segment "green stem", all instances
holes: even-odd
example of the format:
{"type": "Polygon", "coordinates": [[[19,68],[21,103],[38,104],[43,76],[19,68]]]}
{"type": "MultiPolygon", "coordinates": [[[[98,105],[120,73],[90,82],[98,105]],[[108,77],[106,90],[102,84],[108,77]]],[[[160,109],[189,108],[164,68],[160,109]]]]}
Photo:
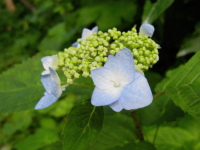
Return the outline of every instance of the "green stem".
{"type": "Polygon", "coordinates": [[[155,94],[154,95],[154,99],[155,99],[163,95],[164,93],[164,91],[160,91],[162,92],[159,92],[155,94]]]}
{"type": "Polygon", "coordinates": [[[138,114],[136,110],[131,110],[130,113],[131,111],[131,115],[133,119],[137,133],[138,137],[140,141],[144,141],[144,136],[142,131],[142,127],[140,123],[138,114]]]}

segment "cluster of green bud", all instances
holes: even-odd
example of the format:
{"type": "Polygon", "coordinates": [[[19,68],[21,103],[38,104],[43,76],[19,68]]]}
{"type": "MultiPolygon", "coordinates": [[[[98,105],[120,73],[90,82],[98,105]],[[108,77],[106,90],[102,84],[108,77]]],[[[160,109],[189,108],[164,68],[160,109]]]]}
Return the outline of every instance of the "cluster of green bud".
{"type": "Polygon", "coordinates": [[[67,83],[69,84],[73,83],[73,80],[82,76],[86,77],[90,76],[91,69],[92,70],[103,66],[107,60],[109,54],[115,55],[117,52],[123,48],[127,48],[131,50],[134,58],[134,62],[137,70],[142,71],[148,70],[151,66],[157,62],[159,58],[158,55],[158,45],[150,37],[144,36],[138,34],[135,28],[132,28],[132,30],[127,32],[121,32],[114,28],[104,32],[100,31],[89,36],[84,40],[78,39],[79,47],[70,47],[66,49],[58,54],[58,64],[62,69],[67,78],[67,83]]]}

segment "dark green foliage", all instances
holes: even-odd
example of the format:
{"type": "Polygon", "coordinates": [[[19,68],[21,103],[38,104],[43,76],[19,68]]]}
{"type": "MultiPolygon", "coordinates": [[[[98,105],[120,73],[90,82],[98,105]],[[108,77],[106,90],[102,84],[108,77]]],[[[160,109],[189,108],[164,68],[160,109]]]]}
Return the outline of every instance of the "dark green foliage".
{"type": "Polygon", "coordinates": [[[98,107],[92,106],[90,100],[85,100],[87,101],[83,101],[78,104],[74,106],[67,117],[67,122],[63,131],[63,149],[66,150],[70,149],[71,150],[79,150],[86,149],[88,146],[93,144],[96,138],[101,130],[103,123],[104,114],[103,109],[102,107],[98,107]]]}

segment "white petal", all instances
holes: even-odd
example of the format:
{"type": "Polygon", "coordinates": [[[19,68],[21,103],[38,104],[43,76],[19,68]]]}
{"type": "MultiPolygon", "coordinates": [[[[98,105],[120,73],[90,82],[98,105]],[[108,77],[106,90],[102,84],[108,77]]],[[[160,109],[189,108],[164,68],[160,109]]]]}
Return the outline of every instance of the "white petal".
{"type": "Polygon", "coordinates": [[[109,105],[114,111],[119,112],[123,109],[122,105],[120,105],[118,101],[115,102],[109,105]]]}
{"type": "Polygon", "coordinates": [[[58,59],[56,55],[51,55],[53,56],[46,56],[41,59],[43,66],[46,70],[49,70],[49,66],[50,67],[56,70],[58,66],[58,59]]]}
{"type": "Polygon", "coordinates": [[[36,110],[45,108],[49,106],[55,102],[56,102],[58,98],[53,95],[54,94],[50,94],[46,92],[45,93],[45,97],[44,95],[36,105],[35,108],[36,110]]]}
{"type": "Polygon", "coordinates": [[[110,55],[109,54],[108,60],[104,66],[105,67],[109,69],[111,71],[118,76],[118,80],[124,85],[131,83],[133,79],[135,71],[133,58],[132,54],[130,50],[126,48],[124,48],[117,52],[116,56],[110,55]]]}
{"type": "Polygon", "coordinates": [[[96,26],[92,28],[92,33],[97,33],[98,31],[98,26],[96,26]]]}
{"type": "Polygon", "coordinates": [[[45,75],[44,74],[41,78],[41,81],[45,89],[48,93],[51,93],[51,82],[52,84],[51,79],[51,75],[49,74],[45,75]]]}
{"type": "Polygon", "coordinates": [[[143,23],[145,24],[142,24],[139,30],[139,35],[152,37],[153,34],[155,29],[153,25],[147,23],[143,23]]]}
{"type": "Polygon", "coordinates": [[[82,34],[82,39],[84,40],[93,33],[92,32],[92,31],[86,28],[84,28],[82,34]]]}
{"type": "Polygon", "coordinates": [[[134,79],[132,83],[123,88],[121,96],[119,99],[119,103],[124,109],[128,110],[141,108],[146,106],[150,104],[151,104],[152,100],[153,100],[153,96],[151,90],[147,81],[145,77],[141,74],[137,72],[136,71],[134,79]]]}
{"type": "Polygon", "coordinates": [[[62,89],[60,85],[60,79],[56,72],[50,67],[49,67],[51,78],[51,92],[54,96],[59,98],[62,92],[62,89]]]}
{"type": "Polygon", "coordinates": [[[100,89],[97,87],[96,86],[93,92],[91,101],[92,105],[97,106],[101,106],[108,105],[118,100],[121,94],[121,91],[122,89],[118,87],[119,88],[113,88],[105,90],[100,89]]]}
{"type": "Polygon", "coordinates": [[[45,75],[50,74],[49,70],[46,70],[42,72],[41,75],[45,75]]]}
{"type": "Polygon", "coordinates": [[[103,89],[108,89],[113,88],[113,83],[112,81],[116,79],[116,74],[115,74],[109,70],[110,69],[104,67],[100,67],[100,68],[95,69],[91,71],[91,73],[92,79],[94,83],[98,88],[103,89]]]}
{"type": "Polygon", "coordinates": [[[41,59],[43,66],[47,71],[49,67],[50,65],[51,67],[52,62],[51,64],[52,60],[51,56],[46,56],[41,59]]]}

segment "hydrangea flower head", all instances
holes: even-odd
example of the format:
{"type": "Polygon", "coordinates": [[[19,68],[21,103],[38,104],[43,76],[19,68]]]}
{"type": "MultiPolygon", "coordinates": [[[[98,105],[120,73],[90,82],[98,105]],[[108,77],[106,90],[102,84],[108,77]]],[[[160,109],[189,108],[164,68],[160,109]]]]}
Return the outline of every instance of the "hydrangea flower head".
{"type": "Polygon", "coordinates": [[[56,55],[51,55],[53,56],[46,56],[41,59],[43,66],[45,69],[46,70],[42,72],[42,75],[45,75],[50,73],[49,68],[50,67],[55,70],[58,68],[58,59],[56,55]]]}
{"type": "Polygon", "coordinates": [[[64,74],[67,78],[67,84],[73,84],[74,81],[80,77],[89,77],[91,70],[101,67],[107,62],[109,54],[115,55],[121,49],[126,48],[130,49],[134,58],[134,62],[136,70],[141,72],[147,70],[155,64],[156,64],[159,59],[158,52],[158,44],[153,41],[148,35],[139,35],[142,33],[138,33],[135,27],[126,32],[122,32],[114,28],[109,30],[105,32],[100,31],[89,36],[84,40],[79,39],[78,41],[79,47],[71,47],[64,49],[64,52],[59,52],[58,57],[58,64],[60,68],[64,71],[64,74]]]}
{"type": "Polygon", "coordinates": [[[123,109],[129,110],[136,109],[144,107],[148,105],[152,102],[153,98],[151,90],[145,76],[135,70],[134,62],[132,54],[130,50],[126,48],[124,48],[117,52],[115,56],[111,55],[108,56],[108,59],[104,66],[93,70],[91,71],[91,75],[94,82],[96,86],[93,92],[91,101],[92,105],[97,106],[102,106],[109,105],[114,111],[118,112],[122,110],[123,109]]]}
{"type": "Polygon", "coordinates": [[[36,110],[45,108],[49,106],[58,100],[58,99],[61,95],[62,94],[62,90],[63,90],[65,89],[61,87],[60,83],[60,79],[55,71],[56,70],[53,70],[50,66],[49,69],[50,73],[42,76],[41,79],[41,81],[46,91],[44,94],[44,95],[36,105],[35,108],[36,110]]]}
{"type": "MultiPolygon", "coordinates": [[[[93,33],[97,33],[98,31],[98,26],[96,26],[91,29],[93,30],[90,30],[86,28],[83,29],[82,34],[82,38],[80,39],[84,40],[89,36],[93,34],[93,33]]],[[[79,43],[77,42],[76,42],[71,45],[74,47],[79,47],[79,43]]]]}

